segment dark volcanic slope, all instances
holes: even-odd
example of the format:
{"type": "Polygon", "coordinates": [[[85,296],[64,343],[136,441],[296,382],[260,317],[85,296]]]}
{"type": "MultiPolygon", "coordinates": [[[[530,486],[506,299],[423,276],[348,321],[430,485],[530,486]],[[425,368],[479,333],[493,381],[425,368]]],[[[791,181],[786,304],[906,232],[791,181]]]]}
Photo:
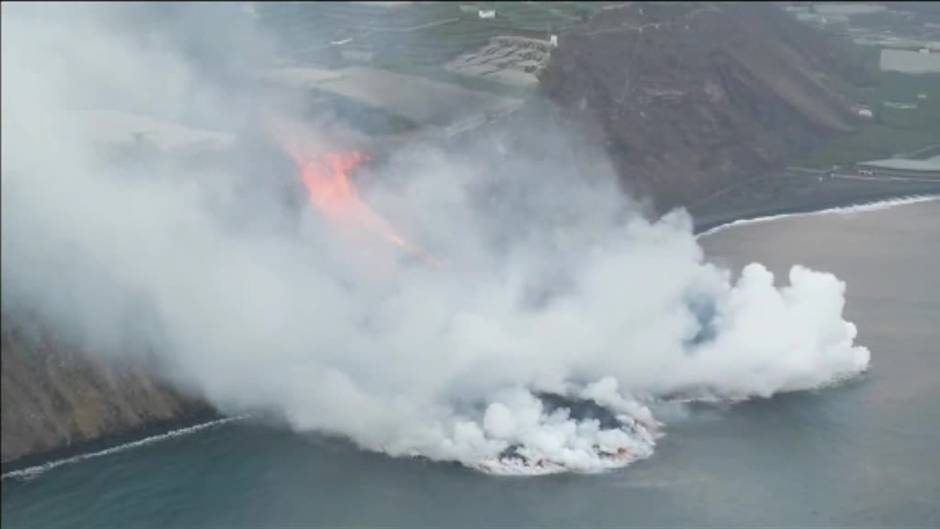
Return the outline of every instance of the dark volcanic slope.
{"type": "Polygon", "coordinates": [[[50,337],[27,332],[28,326],[18,325],[4,316],[2,334],[2,408],[2,458],[4,470],[11,461],[27,456],[41,456],[52,452],[61,457],[92,448],[89,443],[103,438],[138,437],[147,429],[163,423],[174,424],[204,418],[212,413],[203,406],[183,398],[138,370],[106,366],[50,337]]]}
{"type": "Polygon", "coordinates": [[[654,196],[660,209],[690,202],[746,178],[758,175],[832,134],[853,130],[853,118],[849,102],[826,86],[827,75],[859,83],[866,81],[866,71],[851,59],[841,44],[793,20],[774,6],[761,4],[665,3],[638,3],[602,12],[564,39],[541,79],[545,94],[584,127],[597,142],[606,145],[628,188],[654,196]]]}

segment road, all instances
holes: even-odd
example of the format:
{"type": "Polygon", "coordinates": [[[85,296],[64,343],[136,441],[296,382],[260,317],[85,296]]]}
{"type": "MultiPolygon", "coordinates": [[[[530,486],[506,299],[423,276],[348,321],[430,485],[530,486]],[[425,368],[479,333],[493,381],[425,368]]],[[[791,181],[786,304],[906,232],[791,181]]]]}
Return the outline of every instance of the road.
{"type": "Polygon", "coordinates": [[[767,181],[778,179],[814,176],[819,179],[894,183],[935,183],[940,184],[940,173],[929,173],[910,171],[880,171],[874,175],[867,176],[849,172],[843,172],[835,173],[830,176],[828,170],[797,167],[787,167],[783,172],[741,181],[716,191],[694,203],[689,205],[690,209],[700,207],[716,199],[743,188],[767,181]]]}
{"type": "MultiPolygon", "coordinates": [[[[912,171],[900,169],[891,169],[883,168],[878,170],[872,175],[862,175],[857,172],[839,172],[831,174],[831,178],[874,181],[896,182],[899,181],[922,182],[940,182],[940,172],[918,171],[912,171]]],[[[797,167],[786,167],[787,173],[798,174],[807,174],[828,175],[829,171],[821,169],[817,169],[797,167]]]]}

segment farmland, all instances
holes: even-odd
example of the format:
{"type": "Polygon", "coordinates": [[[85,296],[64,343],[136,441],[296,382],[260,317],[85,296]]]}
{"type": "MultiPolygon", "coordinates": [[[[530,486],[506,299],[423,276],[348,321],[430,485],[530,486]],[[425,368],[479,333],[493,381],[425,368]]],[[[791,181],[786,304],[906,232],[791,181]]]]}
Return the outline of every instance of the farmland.
{"type": "MultiPolygon", "coordinates": [[[[871,110],[872,119],[862,121],[854,133],[839,136],[816,149],[802,163],[809,166],[824,167],[880,158],[916,151],[940,140],[940,74],[930,73],[915,75],[883,70],[883,50],[893,54],[891,48],[913,50],[936,46],[938,11],[934,4],[902,2],[884,7],[872,4],[830,5],[830,9],[864,8],[868,12],[841,16],[840,21],[830,20],[829,24],[816,25],[828,33],[850,39],[858,43],[853,50],[866,65],[871,78],[864,82],[848,82],[833,75],[829,80],[852,101],[871,110]]],[[[789,7],[788,11],[805,10],[805,7],[789,7]]],[[[924,56],[929,59],[936,51],[924,56]]],[[[833,15],[827,12],[826,16],[832,19],[833,15]]]]}
{"type": "Polygon", "coordinates": [[[334,113],[360,124],[374,124],[376,133],[411,130],[426,125],[447,127],[473,116],[479,117],[501,112],[533,92],[539,72],[549,60],[549,35],[562,35],[596,11],[614,3],[565,2],[553,4],[523,2],[487,3],[384,3],[324,2],[258,4],[256,14],[261,25],[276,34],[282,62],[270,78],[316,93],[334,113]],[[481,18],[480,9],[493,11],[493,18],[481,18]]]}
{"type": "Polygon", "coordinates": [[[872,109],[875,118],[861,125],[856,132],[838,137],[811,154],[805,163],[810,166],[825,167],[850,163],[860,160],[886,158],[901,153],[915,151],[940,141],[940,74],[912,75],[880,71],[875,74],[874,83],[868,87],[845,86],[845,90],[854,100],[872,109]]]}
{"type": "Polygon", "coordinates": [[[259,4],[258,14],[263,25],[273,29],[281,37],[284,56],[297,63],[341,63],[343,54],[359,52],[367,55],[372,66],[391,69],[412,68],[410,73],[442,71],[444,64],[460,55],[485,46],[493,37],[502,36],[530,37],[545,40],[552,34],[561,35],[611,2],[603,3],[562,2],[551,4],[526,2],[474,3],[460,4],[451,2],[387,5],[336,2],[259,4]],[[491,9],[496,12],[494,18],[483,19],[478,16],[478,9],[491,9]]]}

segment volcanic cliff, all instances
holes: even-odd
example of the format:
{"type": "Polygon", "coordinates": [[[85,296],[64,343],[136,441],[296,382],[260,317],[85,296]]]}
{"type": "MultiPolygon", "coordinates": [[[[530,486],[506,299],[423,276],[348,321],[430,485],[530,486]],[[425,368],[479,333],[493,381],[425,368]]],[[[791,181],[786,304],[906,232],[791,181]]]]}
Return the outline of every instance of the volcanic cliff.
{"type": "Polygon", "coordinates": [[[846,43],[799,23],[771,4],[664,3],[632,3],[604,11],[564,38],[541,77],[543,93],[554,102],[597,143],[605,146],[628,190],[655,198],[658,210],[689,203],[741,180],[761,175],[831,135],[853,130],[855,117],[850,103],[833,88],[833,80],[863,84],[871,77],[848,50],[846,43]]]}
{"type": "Polygon", "coordinates": [[[185,398],[156,381],[137,366],[108,365],[87,352],[67,345],[47,329],[4,316],[0,342],[2,346],[2,373],[0,377],[2,396],[2,460],[4,464],[22,457],[25,463],[44,461],[43,453],[62,457],[94,448],[94,441],[110,439],[115,442],[137,438],[183,422],[204,420],[214,414],[203,405],[185,398]]]}

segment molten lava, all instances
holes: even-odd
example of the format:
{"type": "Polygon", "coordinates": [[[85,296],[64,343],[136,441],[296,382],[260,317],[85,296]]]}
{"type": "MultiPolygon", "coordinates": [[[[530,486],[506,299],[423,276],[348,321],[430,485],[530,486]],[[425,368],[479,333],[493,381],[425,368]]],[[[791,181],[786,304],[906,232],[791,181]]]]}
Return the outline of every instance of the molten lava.
{"type": "Polygon", "coordinates": [[[301,179],[307,190],[311,203],[331,221],[364,229],[374,233],[395,244],[416,254],[430,264],[438,266],[439,262],[424,251],[397,234],[388,221],[373,211],[360,199],[356,190],[349,178],[349,173],[367,159],[364,155],[356,151],[327,153],[315,158],[306,157],[293,150],[290,154],[301,172],[301,179]]]}
{"type": "Polygon", "coordinates": [[[326,153],[318,160],[307,161],[300,159],[296,160],[301,171],[301,177],[313,205],[331,220],[356,225],[373,232],[402,247],[409,247],[408,243],[396,233],[388,222],[365,205],[360,199],[348,176],[349,172],[363,162],[365,157],[357,152],[326,153]]]}

